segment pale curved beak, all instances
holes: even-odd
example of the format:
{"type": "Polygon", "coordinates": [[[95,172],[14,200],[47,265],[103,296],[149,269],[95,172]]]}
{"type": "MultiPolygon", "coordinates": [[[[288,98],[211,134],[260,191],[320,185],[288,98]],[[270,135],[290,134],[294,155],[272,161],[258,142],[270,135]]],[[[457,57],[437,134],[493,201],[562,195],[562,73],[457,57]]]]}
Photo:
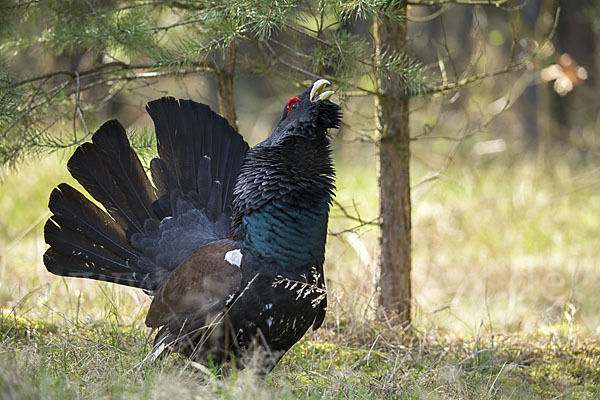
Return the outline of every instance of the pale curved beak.
{"type": "Polygon", "coordinates": [[[328,100],[335,92],[331,90],[325,91],[325,88],[330,85],[329,81],[325,79],[318,79],[313,85],[311,89],[310,95],[310,99],[311,103],[314,103],[321,100],[328,100]]]}

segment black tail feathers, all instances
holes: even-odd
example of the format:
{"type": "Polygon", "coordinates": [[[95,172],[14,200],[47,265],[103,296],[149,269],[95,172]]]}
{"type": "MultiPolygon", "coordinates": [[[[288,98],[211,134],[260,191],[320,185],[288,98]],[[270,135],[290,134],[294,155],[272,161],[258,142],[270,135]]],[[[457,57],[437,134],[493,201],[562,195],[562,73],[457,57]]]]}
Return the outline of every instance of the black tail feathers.
{"type": "Polygon", "coordinates": [[[233,189],[248,147],[239,133],[235,131],[225,119],[211,110],[209,106],[188,100],[177,100],[171,97],[166,97],[148,103],[146,108],[155,125],[159,158],[152,159],[151,166],[152,178],[158,190],[159,199],[155,210],[160,217],[176,214],[172,192],[181,193],[187,196],[195,208],[207,210],[210,218],[214,221],[224,214],[229,214],[233,189]]]}
{"type": "MultiPolygon", "coordinates": [[[[165,217],[176,216],[178,205],[185,200],[186,206],[198,209],[212,221],[229,221],[232,191],[248,147],[241,137],[224,119],[213,112],[207,106],[190,101],[162,98],[148,104],[147,109],[155,123],[159,157],[152,160],[151,167],[154,187],[150,182],[136,154],[130,145],[124,127],[116,120],[106,122],[92,137],[92,142],[81,145],[68,162],[69,171],[91,196],[105,208],[106,212],[69,185],[61,184],[51,194],[49,207],[53,214],[45,225],[45,238],[50,247],[44,256],[44,262],[48,270],[54,274],[103,280],[151,290],[157,289],[176,265],[172,262],[166,264],[154,254],[145,254],[146,250],[160,253],[159,241],[183,228],[170,222],[163,227],[161,222],[165,217]]],[[[178,250],[177,259],[185,258],[215,232],[228,233],[229,227],[206,226],[206,235],[196,233],[199,243],[186,242],[186,248],[178,250]]]]}
{"type": "Polygon", "coordinates": [[[137,259],[139,255],[128,243],[123,228],[79,192],[67,184],[61,184],[58,188],[54,189],[50,198],[50,208],[54,214],[47,222],[44,229],[46,242],[51,246],[44,256],[44,263],[49,271],[58,275],[83,277],[108,281],[142,287],[140,273],[128,260],[137,259]]]}
{"type": "Polygon", "coordinates": [[[156,197],[139,159],[129,144],[125,130],[117,120],[105,122],[92,138],[92,143],[85,143],[78,148],[68,162],[68,168],[73,177],[80,183],[93,198],[103,205],[107,212],[102,210],[75,189],[66,184],[59,185],[50,196],[49,207],[53,214],[45,226],[45,238],[50,247],[44,256],[45,265],[50,272],[65,276],[76,276],[109,281],[149,289],[147,280],[152,271],[141,271],[136,265],[141,253],[131,246],[129,240],[133,234],[143,232],[144,222],[148,219],[158,219],[151,207],[156,197]]]}
{"type": "Polygon", "coordinates": [[[105,207],[108,212],[126,231],[128,237],[137,232],[142,232],[145,219],[158,219],[151,207],[156,198],[153,189],[137,155],[130,145],[125,130],[117,120],[105,122],[92,138],[92,143],[85,143],[78,148],[68,162],[68,169],[72,176],[98,201],[105,207]]]}

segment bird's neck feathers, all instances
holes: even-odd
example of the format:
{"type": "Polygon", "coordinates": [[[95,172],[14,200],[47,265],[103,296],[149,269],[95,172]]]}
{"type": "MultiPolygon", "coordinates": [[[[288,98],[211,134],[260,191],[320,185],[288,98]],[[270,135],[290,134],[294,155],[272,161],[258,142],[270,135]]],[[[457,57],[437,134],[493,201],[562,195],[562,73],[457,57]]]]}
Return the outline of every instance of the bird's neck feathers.
{"type": "Polygon", "coordinates": [[[330,204],[335,187],[335,173],[331,158],[331,151],[328,138],[324,136],[318,139],[311,139],[299,137],[290,137],[274,146],[257,146],[249,152],[237,182],[234,192],[234,229],[237,235],[243,242],[244,250],[251,252],[255,256],[271,259],[283,267],[304,267],[321,266],[324,261],[325,245],[330,204]]]}

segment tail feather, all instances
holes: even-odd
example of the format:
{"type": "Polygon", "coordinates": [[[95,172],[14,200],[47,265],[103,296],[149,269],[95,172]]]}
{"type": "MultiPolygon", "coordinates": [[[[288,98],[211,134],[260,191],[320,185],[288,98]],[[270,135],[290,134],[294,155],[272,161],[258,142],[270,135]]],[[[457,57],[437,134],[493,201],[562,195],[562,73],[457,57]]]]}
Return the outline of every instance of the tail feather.
{"type": "Polygon", "coordinates": [[[90,143],[85,143],[78,147],[67,163],[68,170],[71,174],[86,190],[90,195],[104,206],[108,212],[117,222],[121,226],[125,227],[129,235],[135,232],[141,231],[141,225],[130,216],[130,212],[125,207],[127,200],[122,191],[117,188],[113,179],[109,174],[98,152],[97,147],[90,143]]]}
{"type": "MultiPolygon", "coordinates": [[[[177,102],[172,98],[168,98],[164,101],[158,100],[149,103],[146,107],[147,111],[153,120],[155,125],[155,130],[157,141],[158,155],[172,175],[162,177],[168,180],[158,184],[165,186],[168,190],[172,190],[184,187],[181,178],[181,169],[180,165],[182,157],[181,152],[186,151],[186,146],[181,146],[179,142],[183,143],[181,137],[183,130],[180,125],[174,118],[177,113],[177,102]]],[[[153,176],[153,181],[158,179],[153,176]]]]}
{"type": "Polygon", "coordinates": [[[73,256],[79,258],[83,263],[88,262],[104,266],[114,272],[121,273],[130,273],[134,272],[125,260],[106,248],[97,244],[93,241],[76,231],[63,227],[59,227],[55,222],[50,219],[45,225],[44,232],[47,243],[58,253],[67,256],[73,256]]]}
{"type": "Polygon", "coordinates": [[[156,199],[152,186],[137,155],[130,146],[124,127],[116,120],[112,120],[105,123],[92,138],[94,144],[97,145],[110,174],[114,179],[117,186],[126,194],[130,207],[136,216],[137,220],[142,222],[148,219],[157,219],[152,209],[152,204],[156,199]]]}
{"type": "Polygon", "coordinates": [[[147,289],[144,284],[145,280],[136,276],[130,272],[117,272],[101,264],[86,260],[80,257],[66,255],[50,247],[44,255],[44,263],[48,271],[54,274],[62,276],[92,279],[120,284],[147,289]]]}
{"type": "MultiPolygon", "coordinates": [[[[212,176],[212,172],[211,159],[207,157],[202,157],[199,162],[199,167],[198,173],[196,179],[196,184],[198,188],[209,188],[213,185],[212,176]]],[[[198,201],[201,204],[208,204],[209,196],[210,194],[208,190],[197,191],[198,201]]]]}
{"type": "Polygon", "coordinates": [[[170,174],[169,169],[166,163],[161,159],[157,157],[153,157],[150,162],[150,170],[152,178],[156,191],[157,197],[159,198],[164,195],[168,193],[169,186],[169,182],[174,181],[174,177],[169,176],[170,174]]]}
{"type": "Polygon", "coordinates": [[[50,197],[49,208],[53,214],[51,218],[58,226],[78,232],[86,238],[111,251],[123,260],[140,256],[128,243],[125,232],[118,224],[103,211],[90,201],[82,194],[68,184],[63,183],[53,190],[50,197]]]}
{"type": "MultiPolygon", "coordinates": [[[[226,191],[226,196],[224,200],[223,200],[225,204],[231,204],[233,196],[233,188],[234,188],[241,168],[243,163],[244,159],[243,157],[235,158],[237,157],[227,157],[227,163],[225,167],[225,171],[239,171],[235,174],[229,173],[223,177],[224,180],[223,185],[230,189],[226,191]]],[[[230,146],[229,151],[234,154],[245,154],[248,149],[248,145],[244,142],[232,141],[230,146]]]]}
{"type": "MultiPolygon", "coordinates": [[[[234,130],[224,118],[215,113],[206,105],[187,100],[176,100],[170,96],[147,103],[147,110],[155,125],[158,147],[158,153],[162,163],[155,163],[157,168],[151,168],[153,180],[156,186],[166,188],[167,193],[178,189],[194,201],[197,209],[205,209],[214,221],[224,213],[230,213],[230,209],[233,187],[248,148],[241,135],[234,130]]],[[[159,204],[169,205],[171,213],[174,213],[174,206],[170,199],[160,199],[159,204]]]]}
{"type": "Polygon", "coordinates": [[[156,189],[157,200],[153,205],[154,211],[160,220],[164,219],[172,214],[169,196],[169,186],[173,185],[169,183],[174,181],[175,179],[164,160],[154,157],[150,163],[150,170],[153,182],[156,189]]]}

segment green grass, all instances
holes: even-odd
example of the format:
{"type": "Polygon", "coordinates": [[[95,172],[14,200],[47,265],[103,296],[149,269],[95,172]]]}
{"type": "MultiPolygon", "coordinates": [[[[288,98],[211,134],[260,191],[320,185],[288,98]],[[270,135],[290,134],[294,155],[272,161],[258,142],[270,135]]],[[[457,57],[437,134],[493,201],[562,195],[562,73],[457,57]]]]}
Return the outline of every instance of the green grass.
{"type": "MultiPolygon", "coordinates": [[[[552,171],[541,173],[532,164],[499,162],[470,166],[454,165],[438,183],[414,190],[413,235],[414,329],[410,333],[375,319],[375,230],[369,228],[329,237],[326,268],[330,305],[324,329],[308,335],[290,351],[265,382],[250,371],[239,371],[224,379],[177,356],[155,363],[147,361],[150,331],[142,324],[149,301],[141,291],[95,282],[55,277],[46,272],[40,259],[45,249],[42,230],[49,193],[55,185],[68,179],[64,159],[53,156],[5,174],[0,191],[0,398],[18,399],[41,398],[249,398],[326,398],[475,399],[596,398],[600,396],[600,342],[594,338],[600,325],[598,251],[600,232],[600,196],[594,165],[574,171],[559,162],[552,171]]],[[[373,158],[356,162],[357,155],[342,151],[338,156],[338,201],[367,221],[378,213],[373,158]]],[[[354,225],[333,209],[330,230],[339,232],[354,225]]],[[[415,166],[413,182],[427,175],[415,166]]]]}
{"type": "Polygon", "coordinates": [[[11,314],[2,316],[0,327],[2,338],[2,355],[0,361],[0,393],[4,393],[4,398],[138,398],[143,399],[176,397],[234,399],[279,398],[383,398],[418,399],[424,398],[457,399],[493,398],[497,399],[542,398],[596,398],[600,393],[600,342],[592,340],[566,340],[557,337],[527,338],[514,335],[474,340],[444,340],[397,336],[397,331],[387,330],[373,321],[368,324],[371,332],[356,336],[350,332],[328,337],[310,336],[304,339],[292,349],[266,381],[256,377],[252,371],[235,371],[227,378],[220,378],[214,373],[176,356],[154,363],[145,359],[149,347],[146,332],[137,325],[119,325],[109,320],[72,326],[51,324],[11,314]]]}

